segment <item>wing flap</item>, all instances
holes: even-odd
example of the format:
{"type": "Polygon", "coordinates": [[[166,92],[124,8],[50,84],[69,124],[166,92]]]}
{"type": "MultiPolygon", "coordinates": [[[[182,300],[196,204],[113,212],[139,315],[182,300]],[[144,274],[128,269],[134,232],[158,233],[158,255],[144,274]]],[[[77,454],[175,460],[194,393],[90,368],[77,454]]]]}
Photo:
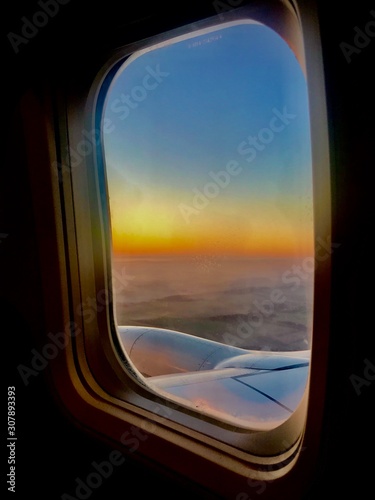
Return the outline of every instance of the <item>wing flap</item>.
{"type": "Polygon", "coordinates": [[[168,396],[172,396],[196,410],[221,419],[233,425],[245,426],[255,429],[270,429],[279,425],[290,416],[299,404],[306,386],[308,371],[308,366],[281,370],[269,370],[225,369],[157,377],[152,377],[146,381],[154,388],[168,396]]]}

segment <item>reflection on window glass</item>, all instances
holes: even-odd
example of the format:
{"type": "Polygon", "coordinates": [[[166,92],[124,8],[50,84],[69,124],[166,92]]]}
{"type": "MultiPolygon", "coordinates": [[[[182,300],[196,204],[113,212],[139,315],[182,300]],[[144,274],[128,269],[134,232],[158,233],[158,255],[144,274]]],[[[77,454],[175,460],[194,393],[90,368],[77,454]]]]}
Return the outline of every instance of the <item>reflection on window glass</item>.
{"type": "Polygon", "coordinates": [[[113,270],[116,320],[122,345],[138,370],[152,385],[199,410],[242,425],[274,426],[285,420],[297,406],[305,387],[311,338],[312,296],[314,266],[311,143],[306,79],[296,57],[285,41],[271,29],[261,24],[245,21],[198,32],[133,54],[120,68],[108,91],[103,120],[103,139],[112,228],[113,270]]]}

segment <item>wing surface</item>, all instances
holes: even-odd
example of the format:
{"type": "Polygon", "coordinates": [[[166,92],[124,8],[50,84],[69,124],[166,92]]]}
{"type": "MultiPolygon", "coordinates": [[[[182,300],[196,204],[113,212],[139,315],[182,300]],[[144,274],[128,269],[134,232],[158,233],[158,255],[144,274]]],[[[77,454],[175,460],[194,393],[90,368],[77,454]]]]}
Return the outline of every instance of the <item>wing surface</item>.
{"type": "Polygon", "coordinates": [[[120,327],[119,331],[123,346],[136,367],[142,372],[151,388],[205,414],[217,417],[233,425],[250,427],[255,430],[268,429],[278,426],[288,418],[297,408],[305,391],[309,372],[309,351],[293,352],[273,352],[253,351],[225,345],[176,331],[142,327],[120,327]]]}

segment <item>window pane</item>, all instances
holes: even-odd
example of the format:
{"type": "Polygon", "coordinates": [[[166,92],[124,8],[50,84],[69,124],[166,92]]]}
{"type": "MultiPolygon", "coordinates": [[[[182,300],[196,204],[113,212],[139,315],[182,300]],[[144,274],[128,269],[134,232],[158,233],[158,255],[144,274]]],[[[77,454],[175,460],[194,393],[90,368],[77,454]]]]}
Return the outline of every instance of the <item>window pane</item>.
{"type": "MultiPolygon", "coordinates": [[[[306,78],[293,52],[279,35],[262,24],[245,21],[198,32],[133,54],[120,68],[108,91],[103,120],[103,136],[112,228],[113,266],[117,324],[121,327],[150,327],[150,330],[120,329],[121,341],[129,353],[147,330],[150,342],[131,359],[145,377],[195,371],[190,359],[190,335],[233,347],[206,370],[218,369],[227,358],[245,355],[251,350],[289,353],[309,349],[311,340],[312,297],[314,268],[312,174],[310,128],[306,78]],[[165,334],[162,341],[154,327],[189,334],[175,343],[173,333],[165,334]],[[152,360],[157,353],[159,366],[152,372],[152,360]],[[152,373],[146,373],[146,364],[152,373]]],[[[303,392],[308,372],[305,368],[294,380],[298,390],[286,375],[283,379],[299,397],[284,410],[281,403],[276,420],[281,422],[283,412],[293,411],[303,392]]],[[[227,381],[224,390],[231,395],[220,398],[232,403],[222,405],[212,402],[216,410],[223,415],[239,396],[227,381]]],[[[169,393],[174,391],[161,379],[158,386],[169,393]]],[[[210,345],[202,342],[196,350],[205,354],[210,345]]],[[[205,381],[208,393],[213,391],[210,378],[205,381]]],[[[258,398],[266,391],[252,386],[258,398]]],[[[186,388],[177,395],[187,400],[186,388]]]]}

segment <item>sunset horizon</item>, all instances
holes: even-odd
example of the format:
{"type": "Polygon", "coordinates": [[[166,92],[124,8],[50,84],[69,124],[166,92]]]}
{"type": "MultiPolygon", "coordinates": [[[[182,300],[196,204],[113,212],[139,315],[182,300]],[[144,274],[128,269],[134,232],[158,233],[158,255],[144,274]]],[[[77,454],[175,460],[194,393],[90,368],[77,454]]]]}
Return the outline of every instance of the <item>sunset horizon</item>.
{"type": "Polygon", "coordinates": [[[111,124],[111,132],[103,135],[109,194],[113,252],[133,255],[230,255],[240,257],[297,257],[313,255],[313,202],[311,145],[307,86],[303,71],[290,48],[280,36],[264,25],[247,23],[220,27],[209,37],[209,43],[198,43],[208,35],[198,33],[194,39],[184,39],[140,53],[124,63],[109,88],[103,119],[111,124]]]}

